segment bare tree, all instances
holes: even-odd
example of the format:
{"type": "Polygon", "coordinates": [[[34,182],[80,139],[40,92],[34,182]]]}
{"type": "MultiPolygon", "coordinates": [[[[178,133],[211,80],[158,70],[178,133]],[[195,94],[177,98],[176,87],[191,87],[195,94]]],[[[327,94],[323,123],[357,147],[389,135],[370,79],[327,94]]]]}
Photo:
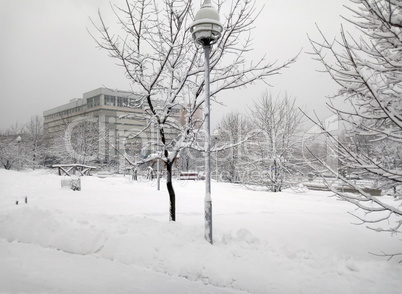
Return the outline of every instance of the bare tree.
{"type": "Polygon", "coordinates": [[[0,162],[3,167],[8,170],[13,169],[20,169],[23,165],[24,160],[25,156],[24,147],[22,128],[19,124],[16,124],[7,130],[0,134],[0,162]]]}
{"type": "MultiPolygon", "coordinates": [[[[352,0],[359,7],[355,9],[349,8],[356,16],[348,21],[363,34],[357,39],[341,28],[340,40],[330,41],[321,33],[322,41],[311,40],[314,56],[325,66],[325,70],[340,87],[339,92],[332,97],[334,103],[329,103],[329,106],[337,116],[351,128],[354,135],[367,138],[368,143],[380,147],[382,142],[392,146],[395,151],[401,150],[402,136],[402,0],[352,0]],[[341,100],[347,102],[349,107],[339,107],[336,101],[341,100]]],[[[338,173],[338,171],[331,169],[346,184],[356,190],[356,194],[344,193],[332,188],[339,197],[352,203],[362,210],[365,214],[361,216],[356,215],[363,223],[370,224],[369,227],[378,231],[388,231],[394,233],[400,233],[402,224],[401,195],[402,172],[400,163],[396,164],[389,163],[399,161],[400,155],[396,152],[384,152],[384,150],[372,148],[370,152],[363,148],[356,148],[327,132],[325,126],[318,123],[321,128],[337,146],[337,154],[342,165],[357,170],[366,177],[378,177],[380,185],[392,187],[398,200],[390,202],[385,198],[373,196],[362,188],[338,173]],[[373,223],[377,223],[378,227],[373,227],[373,223]]]]}
{"type": "Polygon", "coordinates": [[[4,135],[0,135],[0,160],[1,164],[5,169],[9,170],[17,166],[17,163],[20,158],[20,153],[19,149],[20,147],[17,141],[16,140],[18,136],[4,135]]]}
{"type": "Polygon", "coordinates": [[[93,161],[98,158],[99,142],[100,139],[99,134],[99,124],[96,118],[88,117],[83,117],[83,119],[79,121],[73,121],[76,123],[70,123],[66,129],[64,136],[64,142],[71,159],[75,163],[87,164],[89,161],[93,161]]]}
{"type": "MultiPolygon", "coordinates": [[[[99,12],[99,25],[94,24],[100,37],[94,37],[100,47],[108,51],[111,57],[117,59],[119,64],[125,69],[126,75],[132,83],[132,91],[138,99],[137,106],[144,109],[147,123],[144,130],[156,124],[159,133],[161,153],[159,157],[165,164],[167,172],[167,188],[170,199],[170,220],[174,221],[176,217],[175,208],[175,193],[172,180],[172,167],[181,150],[192,145],[196,140],[201,122],[195,114],[201,110],[204,102],[204,68],[201,48],[197,48],[192,40],[189,28],[193,19],[194,1],[161,0],[163,1],[148,0],[132,1],[126,0],[124,7],[111,6],[121,28],[118,32],[111,31],[99,12]],[[173,109],[178,106],[185,115],[184,121],[181,123],[173,117],[173,109]]],[[[211,50],[211,96],[215,97],[220,92],[241,87],[276,74],[294,61],[295,57],[279,65],[266,61],[264,57],[256,61],[247,62],[246,54],[252,50],[251,34],[255,20],[259,13],[254,1],[218,1],[218,10],[224,14],[223,26],[224,31],[219,42],[211,50]]]]}
{"type": "Polygon", "coordinates": [[[300,160],[293,156],[298,147],[297,143],[300,142],[300,129],[303,118],[303,115],[295,105],[295,99],[291,98],[286,94],[281,97],[273,98],[271,93],[265,92],[261,97],[250,109],[250,119],[254,127],[255,136],[249,143],[249,165],[251,169],[250,174],[262,174],[255,180],[251,177],[251,182],[260,182],[270,187],[272,191],[276,192],[281,191],[286,175],[295,175],[298,170],[296,167],[300,160]]]}
{"type": "Polygon", "coordinates": [[[241,182],[244,176],[243,172],[244,170],[244,166],[248,164],[248,157],[244,150],[244,145],[240,144],[245,142],[246,139],[251,139],[249,136],[252,129],[251,123],[247,116],[239,113],[235,113],[231,112],[221,119],[213,136],[214,140],[213,141],[214,145],[213,149],[215,154],[217,179],[221,179],[230,182],[241,182]],[[228,146],[232,146],[229,148],[225,148],[228,146]]]}
{"type": "Polygon", "coordinates": [[[27,155],[26,153],[28,163],[35,169],[35,166],[42,162],[46,154],[46,150],[44,144],[44,138],[45,136],[43,126],[43,118],[38,116],[34,116],[24,127],[24,131],[27,143],[23,144],[27,147],[27,155]]]}
{"type": "Polygon", "coordinates": [[[46,156],[45,161],[49,163],[59,163],[61,162],[85,164],[99,160],[100,156],[104,155],[99,153],[99,142],[102,140],[107,140],[107,138],[101,137],[101,132],[105,133],[103,128],[99,127],[99,118],[90,115],[86,115],[75,118],[65,118],[60,116],[62,123],[59,127],[59,131],[54,137],[46,139],[44,144],[46,148],[46,156]]]}

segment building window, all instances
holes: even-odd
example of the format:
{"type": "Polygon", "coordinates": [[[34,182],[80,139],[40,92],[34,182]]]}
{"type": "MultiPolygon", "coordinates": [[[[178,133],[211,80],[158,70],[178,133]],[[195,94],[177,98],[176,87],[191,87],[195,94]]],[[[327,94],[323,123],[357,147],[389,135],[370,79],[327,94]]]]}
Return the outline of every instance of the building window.
{"type": "Polygon", "coordinates": [[[93,98],[94,100],[93,99],[94,105],[94,107],[97,106],[101,105],[100,104],[100,96],[97,96],[93,98]]]}
{"type": "Polygon", "coordinates": [[[105,105],[110,106],[116,106],[116,99],[115,99],[116,97],[115,96],[105,95],[104,100],[105,98],[105,105]]]}
{"type": "Polygon", "coordinates": [[[87,101],[87,108],[92,108],[100,105],[100,96],[96,96],[94,97],[88,98],[87,101]]]}
{"type": "Polygon", "coordinates": [[[88,98],[87,101],[87,106],[88,108],[92,108],[94,106],[93,99],[94,98],[88,98]]]}
{"type": "Polygon", "coordinates": [[[127,107],[128,105],[128,98],[121,97],[117,97],[117,106],[120,107],[127,107]]]}

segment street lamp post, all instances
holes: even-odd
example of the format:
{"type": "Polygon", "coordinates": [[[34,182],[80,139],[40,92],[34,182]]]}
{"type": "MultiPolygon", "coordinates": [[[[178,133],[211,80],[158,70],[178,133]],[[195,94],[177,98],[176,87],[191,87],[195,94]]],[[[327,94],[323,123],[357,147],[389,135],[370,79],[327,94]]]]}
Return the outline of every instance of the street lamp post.
{"type": "Polygon", "coordinates": [[[206,136],[205,149],[205,196],[204,200],[205,208],[204,206],[205,218],[205,238],[209,243],[213,244],[212,233],[212,209],[211,186],[210,150],[211,141],[210,130],[210,63],[209,61],[211,48],[220,38],[223,28],[220,22],[220,18],[218,12],[212,5],[210,0],[205,0],[201,8],[196,14],[194,22],[191,25],[190,30],[196,43],[202,46],[204,51],[205,67],[205,121],[204,119],[206,136]]]}

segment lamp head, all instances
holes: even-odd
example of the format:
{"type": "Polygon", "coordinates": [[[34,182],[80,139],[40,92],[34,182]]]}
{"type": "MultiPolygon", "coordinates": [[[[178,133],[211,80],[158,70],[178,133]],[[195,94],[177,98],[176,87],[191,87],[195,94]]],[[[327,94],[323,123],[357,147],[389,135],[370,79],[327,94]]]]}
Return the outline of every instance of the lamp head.
{"type": "Polygon", "coordinates": [[[197,43],[203,46],[209,46],[215,44],[219,39],[221,35],[223,28],[222,24],[220,22],[220,18],[218,12],[212,5],[210,0],[205,0],[201,8],[196,14],[195,19],[190,28],[193,38],[197,43]]]}

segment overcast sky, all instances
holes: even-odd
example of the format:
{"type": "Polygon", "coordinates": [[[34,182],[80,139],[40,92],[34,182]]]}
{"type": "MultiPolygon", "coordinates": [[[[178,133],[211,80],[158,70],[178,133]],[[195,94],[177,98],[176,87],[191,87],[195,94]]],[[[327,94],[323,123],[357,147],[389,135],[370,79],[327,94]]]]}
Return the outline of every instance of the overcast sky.
{"type": "MultiPolygon", "coordinates": [[[[97,49],[94,41],[87,32],[87,27],[93,31],[89,17],[96,18],[98,8],[109,22],[114,22],[110,14],[109,0],[0,0],[0,80],[1,86],[0,129],[3,130],[17,123],[24,124],[34,115],[42,115],[43,111],[66,103],[73,98],[81,98],[83,93],[103,86],[120,89],[129,89],[129,82],[125,77],[123,72],[105,52],[97,49]]],[[[316,72],[323,67],[304,52],[312,51],[307,36],[319,37],[315,26],[316,22],[330,40],[339,34],[340,22],[344,22],[340,15],[351,15],[343,6],[351,2],[347,0],[257,0],[258,5],[266,4],[263,12],[257,20],[254,35],[256,57],[266,54],[269,60],[281,62],[292,57],[302,50],[299,60],[288,69],[282,71],[281,75],[268,80],[272,87],[261,84],[250,86],[242,91],[232,91],[218,97],[227,107],[213,105],[212,119],[214,123],[225,113],[238,110],[242,111],[268,88],[275,95],[286,92],[297,99],[298,105],[306,109],[311,113],[314,108],[322,115],[329,114],[325,109],[325,97],[334,93],[337,89],[336,84],[325,74],[316,72]]]]}

